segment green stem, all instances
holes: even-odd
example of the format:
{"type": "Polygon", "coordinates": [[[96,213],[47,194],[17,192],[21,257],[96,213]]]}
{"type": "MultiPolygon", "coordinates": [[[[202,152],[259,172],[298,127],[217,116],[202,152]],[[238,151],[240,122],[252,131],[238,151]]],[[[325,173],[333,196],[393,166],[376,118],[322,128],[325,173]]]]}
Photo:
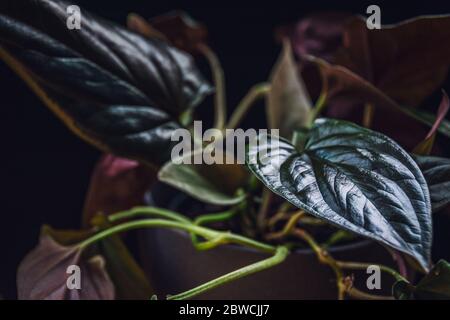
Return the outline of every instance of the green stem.
{"type": "Polygon", "coordinates": [[[313,111],[313,115],[311,119],[311,122],[315,122],[314,121],[322,112],[326,105],[326,103],[328,96],[328,82],[325,77],[321,77],[323,78],[323,84],[320,95],[319,96],[315,104],[314,110],[313,111]]]}
{"type": "Polygon", "coordinates": [[[199,225],[203,225],[211,223],[220,222],[228,220],[232,218],[238,211],[237,212],[236,208],[233,209],[218,213],[208,214],[197,217],[194,221],[194,224],[199,225]]]}
{"type": "Polygon", "coordinates": [[[395,279],[398,281],[404,281],[409,284],[409,281],[395,270],[389,267],[383,265],[375,264],[364,263],[354,262],[348,262],[336,261],[337,265],[341,268],[344,269],[363,270],[367,270],[367,268],[371,265],[375,265],[379,266],[380,270],[389,274],[395,279]]]}
{"type": "Polygon", "coordinates": [[[207,46],[208,45],[200,44],[198,46],[199,51],[204,55],[208,62],[212,71],[213,79],[215,86],[215,99],[214,103],[215,109],[215,114],[214,127],[219,129],[223,129],[225,125],[227,109],[226,104],[226,98],[225,79],[223,69],[219,60],[217,56],[212,49],[207,46]]]}
{"type": "Polygon", "coordinates": [[[242,99],[231,116],[228,123],[227,122],[226,128],[233,129],[237,127],[254,104],[257,100],[263,97],[268,93],[270,89],[270,85],[267,83],[261,83],[253,86],[243,99],[242,99]]]}
{"type": "MultiPolygon", "coordinates": [[[[237,208],[233,208],[233,209],[226,211],[218,213],[204,215],[197,217],[194,221],[194,225],[206,225],[204,224],[219,222],[228,220],[234,216],[237,212],[237,208]]],[[[223,238],[214,239],[210,241],[204,242],[200,242],[196,234],[192,233],[191,235],[191,239],[194,245],[197,250],[206,250],[211,249],[217,246],[223,242],[223,238]]]]}
{"type": "Polygon", "coordinates": [[[285,247],[277,247],[275,253],[272,257],[239,269],[215,279],[199,286],[182,293],[175,295],[167,297],[168,300],[181,300],[191,298],[196,296],[202,293],[215,288],[222,285],[241,278],[255,273],[272,267],[279,264],[284,261],[289,253],[289,250],[285,247]]]}
{"type": "Polygon", "coordinates": [[[175,212],[165,209],[154,207],[135,207],[129,210],[116,213],[108,216],[108,222],[116,222],[120,220],[127,219],[131,219],[143,216],[157,216],[167,218],[171,220],[190,223],[191,221],[187,218],[175,212]]]}
{"type": "Polygon", "coordinates": [[[197,226],[191,223],[159,219],[146,219],[142,220],[139,220],[127,222],[112,227],[102,231],[85,240],[78,245],[80,248],[84,248],[98,241],[118,233],[141,228],[148,228],[157,227],[173,229],[179,229],[196,234],[208,240],[213,240],[219,238],[221,238],[228,243],[234,243],[253,248],[263,252],[272,253],[275,251],[275,247],[238,235],[227,232],[222,232],[213,230],[199,226],[197,226]]]}

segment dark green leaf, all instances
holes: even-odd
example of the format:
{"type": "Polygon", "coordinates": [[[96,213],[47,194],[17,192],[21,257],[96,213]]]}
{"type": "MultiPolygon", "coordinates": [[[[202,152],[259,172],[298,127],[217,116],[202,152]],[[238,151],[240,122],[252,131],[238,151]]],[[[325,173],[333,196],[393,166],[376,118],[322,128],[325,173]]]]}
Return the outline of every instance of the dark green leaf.
{"type": "Polygon", "coordinates": [[[147,39],[122,27],[96,17],[85,10],[82,11],[82,28],[78,30],[69,30],[66,25],[67,16],[66,9],[69,4],[63,1],[36,0],[11,4],[12,9],[7,11],[10,16],[0,15],[0,57],[18,73],[41,99],[76,133],[89,142],[106,151],[158,165],[169,159],[171,143],[170,137],[173,130],[178,128],[178,118],[184,112],[196,106],[211,89],[198,72],[190,56],[156,39],[147,39]],[[28,15],[33,10],[33,16],[28,15]]]}
{"type": "Polygon", "coordinates": [[[431,156],[421,156],[413,155],[413,156],[420,168],[428,184],[430,195],[433,212],[439,211],[450,204],[450,159],[431,156]]]}
{"type": "Polygon", "coordinates": [[[404,282],[400,281],[395,284],[393,289],[394,295],[397,299],[435,300],[450,300],[450,264],[444,260],[440,260],[432,269],[415,287],[404,282]]]}
{"type": "Polygon", "coordinates": [[[247,155],[248,166],[266,186],[296,206],[315,216],[323,219],[342,228],[375,240],[407,254],[415,259],[424,270],[428,270],[432,234],[431,225],[431,207],[426,181],[414,160],[399,146],[386,136],[344,121],[320,119],[315,122],[310,132],[303,152],[297,152],[289,142],[282,140],[277,151],[270,139],[265,145],[259,138],[259,145],[252,144],[247,155]]]}

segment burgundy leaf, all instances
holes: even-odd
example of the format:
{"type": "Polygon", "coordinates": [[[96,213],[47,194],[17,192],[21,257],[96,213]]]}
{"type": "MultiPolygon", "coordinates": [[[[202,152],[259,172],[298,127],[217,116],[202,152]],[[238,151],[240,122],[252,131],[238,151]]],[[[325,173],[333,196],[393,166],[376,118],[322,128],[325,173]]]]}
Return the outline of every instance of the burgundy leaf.
{"type": "Polygon", "coordinates": [[[205,26],[196,21],[184,11],[174,11],[150,19],[149,22],[150,26],[163,35],[171,44],[180,49],[192,53],[198,53],[198,45],[206,42],[208,32],[205,26]]]}
{"type": "Polygon", "coordinates": [[[427,97],[442,84],[446,77],[450,62],[450,46],[448,42],[450,35],[450,16],[422,16],[393,25],[383,27],[379,30],[375,29],[371,30],[367,28],[365,19],[357,16],[348,24],[344,32],[343,47],[339,50],[334,63],[344,66],[361,76],[376,86],[390,97],[399,103],[408,106],[417,106],[427,97]]]}
{"type": "Polygon", "coordinates": [[[17,277],[18,298],[24,300],[110,300],[114,299],[114,286],[109,277],[105,269],[104,259],[100,256],[93,257],[88,260],[83,257],[81,249],[76,246],[64,246],[59,244],[52,239],[49,234],[43,233],[40,239],[39,245],[26,256],[19,266],[17,277]],[[69,289],[67,283],[71,273],[67,269],[74,264],[80,268],[80,289],[69,289]]]}
{"type": "Polygon", "coordinates": [[[301,58],[305,55],[313,55],[332,63],[337,50],[341,47],[342,43],[343,33],[345,25],[353,15],[342,12],[324,12],[310,15],[302,19],[295,24],[290,26],[286,26],[278,29],[277,33],[277,37],[283,38],[287,35],[291,39],[294,52],[301,58]]]}
{"type": "Polygon", "coordinates": [[[119,157],[109,154],[105,154],[99,161],[94,170],[84,208],[83,225],[88,226],[92,218],[98,213],[109,214],[119,211],[125,210],[138,205],[143,204],[143,196],[155,178],[155,171],[152,169],[136,161],[119,157]]]}

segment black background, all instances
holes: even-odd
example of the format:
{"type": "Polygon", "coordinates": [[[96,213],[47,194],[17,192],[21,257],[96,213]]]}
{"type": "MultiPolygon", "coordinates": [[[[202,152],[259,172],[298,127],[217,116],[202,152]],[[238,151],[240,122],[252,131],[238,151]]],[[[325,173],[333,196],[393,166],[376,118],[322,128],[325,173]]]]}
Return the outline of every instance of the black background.
{"type": "MultiPolygon", "coordinates": [[[[15,274],[18,263],[36,243],[40,225],[46,223],[58,228],[78,228],[82,207],[91,171],[99,153],[70,133],[9,69],[0,62],[0,100],[1,178],[0,183],[2,187],[0,207],[0,295],[6,298],[15,298],[15,274]]],[[[253,84],[266,80],[280,48],[273,40],[273,29],[277,26],[289,22],[315,11],[337,10],[365,14],[368,4],[378,4],[381,8],[383,24],[395,22],[422,14],[435,14],[450,13],[449,4],[430,1],[387,1],[383,2],[306,0],[258,2],[250,1],[175,1],[161,0],[157,1],[143,0],[87,0],[76,1],[82,8],[123,24],[128,12],[136,12],[146,17],[154,16],[175,9],[183,9],[208,26],[211,45],[220,57],[226,74],[229,105],[234,106],[253,84]]]]}

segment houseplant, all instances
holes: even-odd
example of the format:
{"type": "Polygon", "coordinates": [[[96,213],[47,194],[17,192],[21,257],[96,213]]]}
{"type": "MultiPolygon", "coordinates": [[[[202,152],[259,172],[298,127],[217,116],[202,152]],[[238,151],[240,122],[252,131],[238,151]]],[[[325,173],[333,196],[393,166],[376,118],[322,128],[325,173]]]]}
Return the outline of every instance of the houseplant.
{"type": "MultiPolygon", "coordinates": [[[[381,270],[396,279],[393,292],[395,298],[445,298],[449,296],[448,263],[440,261],[432,267],[430,259],[432,228],[430,211],[443,209],[447,204],[445,188],[448,184],[449,159],[428,156],[437,132],[449,136],[448,123],[444,119],[449,103],[445,93],[436,116],[426,112],[402,106],[404,87],[398,86],[398,74],[394,72],[381,84],[350,66],[336,65],[319,57],[306,54],[298,58],[321,75],[319,95],[313,108],[306,86],[312,84],[304,70],[299,70],[286,34],[281,55],[268,82],[254,87],[227,121],[223,73],[214,52],[205,44],[205,32],[201,26],[176,15],[158,19],[152,25],[134,14],[129,17],[129,25],[133,32],[84,12],[82,29],[74,31],[66,28],[67,2],[40,0],[3,3],[0,21],[0,56],[60,118],[68,127],[85,140],[106,152],[137,161],[105,157],[103,164],[119,173],[143,170],[136,178],[150,175],[159,168],[158,177],[162,181],[201,201],[203,212],[190,208],[185,215],[162,208],[148,206],[128,208],[115,213],[88,203],[84,231],[60,231],[44,227],[39,246],[25,258],[18,271],[19,298],[28,299],[52,298],[149,298],[153,292],[141,269],[127,250],[118,234],[140,228],[166,228],[187,231],[196,250],[211,250],[230,244],[248,247],[273,256],[222,276],[183,293],[174,292],[170,299],[191,298],[230,281],[279,265],[296,249],[310,247],[320,262],[331,267],[336,277],[337,297],[381,298],[366,293],[354,286],[350,270],[365,269],[372,263],[360,263],[357,255],[349,262],[335,259],[326,246],[352,242],[357,235],[371,239],[387,247],[399,263],[399,271],[380,264],[381,270]],[[192,59],[186,52],[206,57],[212,68],[214,87],[215,135],[190,154],[182,154],[183,159],[188,159],[205,150],[210,157],[228,157],[216,146],[228,137],[225,130],[237,127],[257,98],[267,97],[268,128],[279,129],[280,137],[256,136],[256,143],[248,143],[244,164],[190,164],[168,161],[176,144],[171,138],[173,132],[184,127],[189,133],[195,116],[194,109],[213,90],[196,69],[192,59]],[[349,122],[320,117],[327,106],[332,106],[343,95],[347,104],[364,104],[364,125],[370,128],[374,113],[396,110],[433,128],[411,155],[393,140],[384,135],[349,122]],[[69,290],[66,286],[68,265],[78,265],[82,270],[84,286],[82,290],[69,290]],[[407,280],[405,263],[425,276],[407,280]],[[37,11],[42,18],[38,21],[27,15],[24,7],[37,11]],[[281,148],[270,148],[276,142],[281,148]],[[214,222],[216,228],[206,227],[214,222]]],[[[423,17],[382,30],[381,39],[391,38],[395,45],[402,44],[404,30],[427,30],[434,33],[428,40],[439,43],[448,38],[448,17],[423,17]]],[[[430,43],[418,53],[420,58],[426,54],[441,77],[430,77],[428,65],[414,84],[424,90],[413,100],[418,102],[441,84],[449,63],[446,47],[437,52],[430,43]]],[[[335,55],[344,57],[354,53],[355,47],[346,46],[335,55]]],[[[356,17],[350,24],[350,32],[362,24],[356,17]]],[[[400,65],[401,77],[411,61],[405,59],[405,65],[400,65]]]]}

